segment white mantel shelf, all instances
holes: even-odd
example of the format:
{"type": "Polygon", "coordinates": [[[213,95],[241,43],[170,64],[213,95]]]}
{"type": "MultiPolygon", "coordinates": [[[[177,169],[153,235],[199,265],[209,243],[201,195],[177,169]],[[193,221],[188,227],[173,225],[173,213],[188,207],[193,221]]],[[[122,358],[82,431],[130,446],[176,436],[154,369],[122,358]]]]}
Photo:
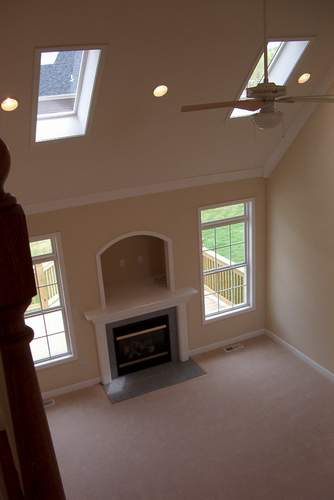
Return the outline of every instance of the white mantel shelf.
{"type": "Polygon", "coordinates": [[[111,382],[111,375],[109,354],[107,342],[106,327],[107,324],[127,319],[176,306],[177,313],[179,356],[180,361],[187,361],[189,358],[189,350],[186,307],[186,303],[193,295],[197,294],[197,290],[193,288],[184,288],[172,291],[161,285],[151,286],[145,286],[126,288],[120,288],[117,292],[117,296],[110,300],[106,307],[87,312],[85,314],[86,319],[93,322],[95,326],[96,337],[102,383],[107,384],[111,382]]]}
{"type": "Polygon", "coordinates": [[[101,308],[87,312],[85,314],[86,319],[96,323],[114,322],[163,309],[176,306],[185,302],[190,299],[193,295],[197,294],[197,290],[193,288],[184,288],[172,291],[162,286],[154,286],[150,285],[145,287],[120,288],[117,292],[117,297],[113,298],[105,308],[101,308]]]}

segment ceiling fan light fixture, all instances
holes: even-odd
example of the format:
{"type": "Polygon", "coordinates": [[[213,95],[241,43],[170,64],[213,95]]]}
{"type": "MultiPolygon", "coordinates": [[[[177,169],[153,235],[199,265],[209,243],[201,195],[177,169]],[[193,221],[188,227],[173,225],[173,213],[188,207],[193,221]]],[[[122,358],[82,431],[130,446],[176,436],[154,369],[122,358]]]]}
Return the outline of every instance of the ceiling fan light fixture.
{"type": "Polygon", "coordinates": [[[303,74],[299,76],[298,80],[297,80],[299,84],[303,84],[305,83],[310,79],[311,75],[310,73],[303,73],[303,74]]]}
{"type": "Polygon", "coordinates": [[[257,127],[261,130],[275,128],[282,120],[282,112],[280,111],[264,110],[264,109],[254,115],[253,114],[253,119],[257,127]]]}

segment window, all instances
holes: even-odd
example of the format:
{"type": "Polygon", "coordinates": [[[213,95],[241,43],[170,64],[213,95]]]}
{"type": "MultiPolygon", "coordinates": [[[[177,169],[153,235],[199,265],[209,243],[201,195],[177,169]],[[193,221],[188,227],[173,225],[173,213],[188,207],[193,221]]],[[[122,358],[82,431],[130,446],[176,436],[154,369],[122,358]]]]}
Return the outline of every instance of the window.
{"type": "Polygon", "coordinates": [[[59,263],[59,240],[55,235],[30,240],[30,250],[32,258],[37,293],[28,308],[25,314],[25,323],[34,330],[34,338],[30,344],[33,359],[36,365],[44,364],[68,357],[72,357],[72,348],[69,335],[68,320],[64,296],[63,280],[59,263]]]}
{"type": "MultiPolygon", "coordinates": [[[[296,40],[284,41],[277,40],[267,42],[268,58],[268,71],[269,81],[275,82],[278,85],[285,85],[291,73],[300,59],[306,48],[309,44],[309,40],[296,40]]],[[[246,89],[250,87],[254,87],[259,83],[264,81],[264,55],[263,51],[247,83],[240,96],[241,99],[246,98],[246,89]]],[[[258,112],[258,111],[255,112],[234,108],[230,116],[231,118],[235,118],[244,116],[248,116],[258,112]]]]}
{"type": "Polygon", "coordinates": [[[74,136],[84,135],[85,134],[101,49],[76,50],[40,51],[38,55],[39,59],[39,75],[35,140],[37,142],[74,136]]]}
{"type": "Polygon", "coordinates": [[[200,218],[202,273],[202,293],[205,320],[233,313],[252,307],[253,301],[251,262],[252,256],[252,223],[253,201],[243,201],[214,207],[200,209],[200,218]]]}

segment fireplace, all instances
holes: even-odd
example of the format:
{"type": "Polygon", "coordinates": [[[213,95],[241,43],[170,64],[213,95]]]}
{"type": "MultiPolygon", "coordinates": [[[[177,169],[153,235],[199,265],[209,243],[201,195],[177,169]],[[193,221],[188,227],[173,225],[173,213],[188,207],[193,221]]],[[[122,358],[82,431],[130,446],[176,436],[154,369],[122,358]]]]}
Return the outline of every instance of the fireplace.
{"type": "Polygon", "coordinates": [[[174,307],[170,309],[156,312],[146,315],[121,321],[116,323],[110,323],[106,325],[108,347],[111,373],[113,378],[178,359],[178,352],[176,339],[177,333],[176,312],[174,307]]]}
{"type": "Polygon", "coordinates": [[[97,273],[101,298],[101,307],[84,313],[86,318],[94,323],[100,369],[101,381],[104,385],[110,384],[112,380],[125,374],[170,361],[188,361],[189,354],[186,302],[198,291],[191,287],[175,289],[175,284],[172,242],[167,236],[149,231],[136,231],[119,236],[105,245],[97,254],[97,273]]]}

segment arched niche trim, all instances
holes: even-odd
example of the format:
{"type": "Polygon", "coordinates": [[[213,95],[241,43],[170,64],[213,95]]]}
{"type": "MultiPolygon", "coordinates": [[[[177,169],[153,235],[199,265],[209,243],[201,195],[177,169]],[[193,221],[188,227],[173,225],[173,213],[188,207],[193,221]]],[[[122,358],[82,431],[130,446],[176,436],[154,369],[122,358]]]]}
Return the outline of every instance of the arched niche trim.
{"type": "Polygon", "coordinates": [[[101,304],[104,309],[107,305],[106,290],[105,292],[102,264],[102,257],[104,253],[114,245],[125,239],[140,236],[147,236],[159,239],[163,241],[166,276],[167,288],[173,292],[175,289],[174,263],[173,256],[173,249],[172,240],[167,236],[163,234],[151,231],[133,231],[117,236],[102,247],[98,252],[96,256],[97,270],[101,304]]]}

